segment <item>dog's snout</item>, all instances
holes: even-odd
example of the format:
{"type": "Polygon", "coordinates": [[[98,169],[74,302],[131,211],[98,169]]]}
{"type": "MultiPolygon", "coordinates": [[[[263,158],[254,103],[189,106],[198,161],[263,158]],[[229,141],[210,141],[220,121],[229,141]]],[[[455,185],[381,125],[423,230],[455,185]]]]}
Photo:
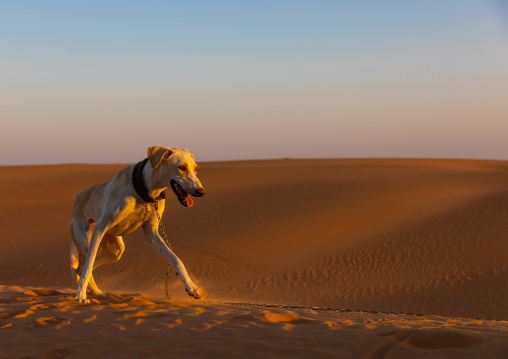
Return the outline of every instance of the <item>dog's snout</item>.
{"type": "Polygon", "coordinates": [[[196,196],[200,197],[206,194],[206,193],[205,189],[201,187],[201,188],[198,189],[196,195],[196,196]]]}

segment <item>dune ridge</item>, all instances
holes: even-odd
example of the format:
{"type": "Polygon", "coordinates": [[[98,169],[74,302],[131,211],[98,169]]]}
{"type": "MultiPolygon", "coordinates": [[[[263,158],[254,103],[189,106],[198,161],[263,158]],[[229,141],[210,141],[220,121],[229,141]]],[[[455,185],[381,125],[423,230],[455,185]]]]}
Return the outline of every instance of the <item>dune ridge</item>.
{"type": "MultiPolygon", "coordinates": [[[[121,260],[93,271],[99,287],[111,295],[105,300],[97,300],[88,308],[77,307],[72,299],[72,283],[68,264],[69,238],[67,227],[74,195],[88,186],[108,179],[126,165],[94,165],[0,166],[0,329],[4,341],[33,334],[34,328],[52,328],[24,352],[14,346],[9,357],[32,356],[79,357],[80,350],[93,353],[91,342],[101,335],[100,325],[112,325],[132,341],[132,353],[125,349],[125,355],[163,356],[170,345],[159,351],[144,347],[140,328],[158,327],[146,335],[154,342],[176,330],[182,343],[190,343],[194,327],[200,327],[188,317],[197,310],[209,336],[201,345],[219,356],[236,357],[254,347],[288,356],[296,355],[290,348],[298,343],[303,357],[312,352],[314,356],[337,355],[374,358],[414,356],[471,357],[483,350],[488,358],[508,352],[506,325],[508,318],[508,161],[404,159],[288,159],[279,160],[200,163],[200,178],[209,193],[190,209],[182,208],[169,193],[162,222],[174,250],[183,261],[191,275],[207,291],[209,301],[191,302],[176,276],[170,279],[171,302],[163,301],[165,262],[135,233],[125,237],[126,250],[121,260]],[[303,309],[234,306],[210,301],[257,303],[358,310],[365,313],[326,312],[303,309]],[[86,339],[67,338],[81,349],[53,346],[45,352],[39,347],[66,338],[66,330],[86,326],[86,339]],[[426,314],[422,317],[395,316],[368,311],[426,314]],[[230,352],[210,350],[213,343],[231,344],[230,352]],[[282,340],[277,343],[259,332],[264,330],[282,340]],[[119,305],[130,308],[124,314],[113,313],[119,305]],[[237,347],[221,337],[234,335],[237,347]],[[308,326],[325,338],[310,334],[308,326]]],[[[188,350],[181,344],[178,353],[200,357],[196,346],[188,350]]],[[[102,355],[109,353],[107,348],[100,348],[102,355]]],[[[115,345],[121,347],[126,344],[118,340],[115,345]]]]}

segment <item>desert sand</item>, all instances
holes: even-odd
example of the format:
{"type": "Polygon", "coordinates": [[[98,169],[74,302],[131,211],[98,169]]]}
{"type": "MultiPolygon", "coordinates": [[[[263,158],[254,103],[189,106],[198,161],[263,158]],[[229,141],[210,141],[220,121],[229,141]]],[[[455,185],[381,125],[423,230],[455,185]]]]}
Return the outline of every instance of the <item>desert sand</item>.
{"type": "Polygon", "coordinates": [[[143,240],[139,230],[125,237],[126,250],[119,262],[97,268],[93,273],[99,287],[108,293],[107,299],[94,298],[89,306],[73,301],[75,286],[70,275],[68,222],[74,195],[90,185],[110,179],[123,165],[94,165],[0,166],[0,358],[80,358],[85,357],[172,358],[508,358],[508,162],[496,161],[401,159],[286,159],[282,160],[199,163],[199,176],[208,194],[195,200],[193,208],[183,208],[169,191],[163,223],[175,253],[183,260],[192,278],[209,294],[203,301],[188,297],[176,275],[169,278],[170,302],[164,298],[165,261],[143,240]],[[236,305],[230,303],[250,303],[258,305],[236,305]]]}

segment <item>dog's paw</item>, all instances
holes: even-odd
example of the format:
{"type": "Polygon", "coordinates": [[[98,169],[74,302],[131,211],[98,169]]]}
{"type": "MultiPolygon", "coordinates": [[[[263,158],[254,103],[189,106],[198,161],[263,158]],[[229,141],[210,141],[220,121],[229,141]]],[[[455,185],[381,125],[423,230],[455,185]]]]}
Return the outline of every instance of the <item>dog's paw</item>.
{"type": "Polygon", "coordinates": [[[202,288],[199,288],[195,286],[194,287],[186,288],[186,290],[188,294],[196,299],[200,299],[204,298],[206,294],[202,288]]]}
{"type": "Polygon", "coordinates": [[[76,301],[80,302],[82,304],[90,304],[90,300],[85,297],[86,298],[80,298],[77,296],[73,299],[76,301]]]}
{"type": "Polygon", "coordinates": [[[88,299],[87,298],[86,292],[77,290],[78,291],[74,300],[79,302],[83,304],[90,304],[90,300],[88,299]]]}

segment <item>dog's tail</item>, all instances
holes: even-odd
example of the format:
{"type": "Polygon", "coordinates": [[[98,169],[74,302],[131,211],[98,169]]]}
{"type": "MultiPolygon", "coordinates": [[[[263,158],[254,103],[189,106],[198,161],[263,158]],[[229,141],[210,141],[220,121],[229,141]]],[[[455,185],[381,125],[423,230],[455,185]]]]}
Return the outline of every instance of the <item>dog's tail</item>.
{"type": "Polygon", "coordinates": [[[77,270],[79,265],[78,254],[79,256],[78,251],[76,246],[73,240],[71,238],[70,245],[70,257],[71,275],[76,282],[76,284],[79,280],[79,277],[77,273],[77,270]]]}

